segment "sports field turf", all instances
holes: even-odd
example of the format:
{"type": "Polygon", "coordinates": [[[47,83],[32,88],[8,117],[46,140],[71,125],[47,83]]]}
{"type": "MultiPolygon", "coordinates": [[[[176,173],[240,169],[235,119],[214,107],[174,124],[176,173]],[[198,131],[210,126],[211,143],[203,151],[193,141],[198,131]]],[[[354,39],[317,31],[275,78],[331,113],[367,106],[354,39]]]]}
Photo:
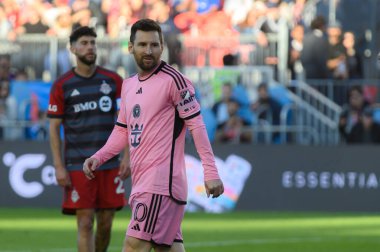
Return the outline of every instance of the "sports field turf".
{"type": "MultiPolygon", "coordinates": [[[[214,215],[206,214],[187,214],[183,226],[186,250],[190,252],[214,252],[218,251],[241,252],[349,252],[373,252],[380,251],[380,215],[370,214],[332,214],[302,213],[269,213],[236,212],[232,213],[214,215]]],[[[0,209],[0,252],[29,252],[33,251],[48,252],[65,252],[76,251],[75,246],[76,239],[75,228],[75,218],[68,216],[62,216],[58,209],[0,209]]],[[[118,213],[115,220],[109,252],[120,252],[125,230],[129,220],[130,211],[125,210],[118,213]]]]}

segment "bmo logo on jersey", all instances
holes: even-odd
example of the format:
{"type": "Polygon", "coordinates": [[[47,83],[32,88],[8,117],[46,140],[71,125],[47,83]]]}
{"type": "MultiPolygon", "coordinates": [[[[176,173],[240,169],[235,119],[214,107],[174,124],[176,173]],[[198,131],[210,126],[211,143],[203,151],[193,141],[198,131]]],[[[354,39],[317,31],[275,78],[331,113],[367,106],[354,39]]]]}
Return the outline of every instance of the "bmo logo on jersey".
{"type": "Polygon", "coordinates": [[[110,97],[108,96],[102,96],[99,100],[98,102],[94,101],[90,101],[73,105],[74,111],[76,113],[95,110],[99,107],[100,110],[104,112],[108,112],[111,110],[112,106],[112,101],[110,97]]]}

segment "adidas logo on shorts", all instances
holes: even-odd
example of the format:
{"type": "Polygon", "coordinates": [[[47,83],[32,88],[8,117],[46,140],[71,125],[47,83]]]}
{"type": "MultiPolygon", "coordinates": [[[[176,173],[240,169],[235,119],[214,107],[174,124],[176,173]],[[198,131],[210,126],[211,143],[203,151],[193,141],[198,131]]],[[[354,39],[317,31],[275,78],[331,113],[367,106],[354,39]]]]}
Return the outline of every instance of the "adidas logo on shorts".
{"type": "Polygon", "coordinates": [[[131,229],[133,230],[140,231],[140,229],[139,224],[134,225],[131,229]]]}

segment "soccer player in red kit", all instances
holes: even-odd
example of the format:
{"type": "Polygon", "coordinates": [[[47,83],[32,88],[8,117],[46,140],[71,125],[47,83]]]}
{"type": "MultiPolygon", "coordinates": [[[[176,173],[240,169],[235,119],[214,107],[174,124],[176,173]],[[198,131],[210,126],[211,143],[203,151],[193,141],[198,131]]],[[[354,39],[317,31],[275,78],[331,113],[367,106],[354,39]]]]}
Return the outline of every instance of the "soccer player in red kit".
{"type": "Polygon", "coordinates": [[[149,252],[153,247],[155,251],[184,251],[181,224],[184,214],[187,197],[187,184],[184,154],[186,127],[190,130],[203,165],[206,193],[216,198],[224,192],[223,184],[219,177],[212,150],[200,111],[200,106],[195,98],[193,85],[185,76],[161,60],[161,56],[163,49],[163,42],[161,28],[157,23],[149,19],[142,19],[133,24],[131,31],[129,50],[134,56],[138,69],[138,73],[124,81],[122,90],[120,111],[116,125],[105,146],[84,162],[83,171],[90,180],[96,179],[96,168],[111,158],[127,145],[129,145],[132,186],[130,200],[132,215],[127,231],[123,248],[123,252],[149,252]]]}
{"type": "Polygon", "coordinates": [[[129,166],[128,154],[120,164],[117,155],[103,164],[96,173],[97,179],[89,181],[84,175],[82,169],[83,163],[88,156],[94,154],[100,147],[104,145],[111,133],[117,116],[117,104],[120,98],[122,79],[118,74],[96,65],[96,34],[92,28],[86,27],[80,27],[72,32],[70,39],[70,49],[76,58],[76,67],[64,74],[55,81],[51,89],[48,113],[50,125],[50,142],[56,177],[58,184],[64,188],[64,197],[62,209],[63,214],[76,214],[78,233],[78,252],[102,251],[106,252],[110,239],[112,223],[115,210],[121,209],[126,203],[123,181],[129,174],[129,166]],[[60,132],[61,124],[64,129],[64,161],[62,156],[60,132]],[[93,225],[95,217],[97,225],[95,239],[93,233],[93,225]]]}

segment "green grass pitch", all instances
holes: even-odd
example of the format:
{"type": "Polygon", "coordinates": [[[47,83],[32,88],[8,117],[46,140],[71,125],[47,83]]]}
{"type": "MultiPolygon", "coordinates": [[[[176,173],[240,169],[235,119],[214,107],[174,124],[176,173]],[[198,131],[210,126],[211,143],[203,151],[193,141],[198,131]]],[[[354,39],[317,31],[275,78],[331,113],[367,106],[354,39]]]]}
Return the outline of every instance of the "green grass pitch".
{"type": "MultiPolygon", "coordinates": [[[[222,252],[226,251],[241,252],[350,252],[371,252],[380,251],[380,216],[375,214],[333,213],[268,213],[246,212],[235,212],[222,214],[187,213],[183,225],[186,252],[222,252]]],[[[0,252],[67,252],[76,251],[76,240],[75,217],[61,215],[59,209],[0,209],[0,252]]],[[[109,252],[120,252],[126,228],[129,221],[130,210],[124,210],[116,214],[109,252]]]]}

